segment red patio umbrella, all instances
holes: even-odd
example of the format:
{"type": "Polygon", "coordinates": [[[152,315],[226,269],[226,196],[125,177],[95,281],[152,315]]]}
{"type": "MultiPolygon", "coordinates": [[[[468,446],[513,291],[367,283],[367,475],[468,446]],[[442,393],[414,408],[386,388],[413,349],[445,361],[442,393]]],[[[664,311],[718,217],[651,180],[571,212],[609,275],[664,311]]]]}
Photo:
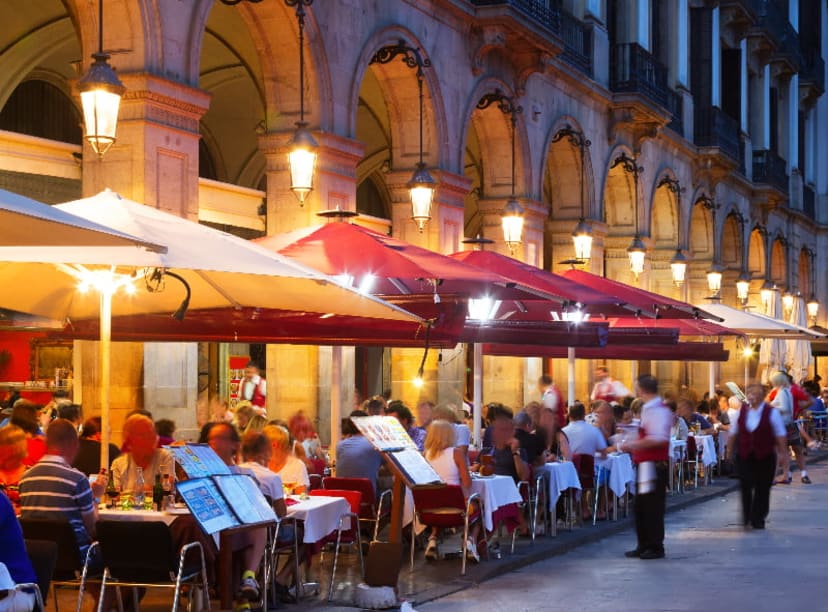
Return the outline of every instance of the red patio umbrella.
{"type": "MultiPolygon", "coordinates": [[[[689,361],[728,361],[730,352],[724,349],[722,343],[714,342],[680,342],[672,346],[640,344],[618,345],[608,345],[602,348],[574,348],[576,357],[584,359],[597,359],[689,361]]],[[[568,355],[567,349],[560,347],[543,347],[520,345],[492,344],[483,344],[483,354],[495,356],[564,358],[568,355]]]]}

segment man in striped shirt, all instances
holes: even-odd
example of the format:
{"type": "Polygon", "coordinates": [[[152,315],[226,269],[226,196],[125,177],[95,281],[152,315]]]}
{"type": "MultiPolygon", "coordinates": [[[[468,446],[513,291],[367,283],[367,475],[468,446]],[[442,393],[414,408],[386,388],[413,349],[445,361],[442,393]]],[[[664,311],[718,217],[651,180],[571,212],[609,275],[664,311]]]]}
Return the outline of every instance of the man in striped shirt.
{"type": "Polygon", "coordinates": [[[19,485],[21,512],[21,518],[48,519],[69,522],[72,526],[82,556],[94,537],[97,514],[95,499],[102,496],[106,487],[106,478],[100,478],[91,487],[87,476],[71,466],[79,449],[79,442],[77,431],[71,422],[65,419],[56,419],[49,426],[46,436],[46,453],[21,479],[19,485]]]}

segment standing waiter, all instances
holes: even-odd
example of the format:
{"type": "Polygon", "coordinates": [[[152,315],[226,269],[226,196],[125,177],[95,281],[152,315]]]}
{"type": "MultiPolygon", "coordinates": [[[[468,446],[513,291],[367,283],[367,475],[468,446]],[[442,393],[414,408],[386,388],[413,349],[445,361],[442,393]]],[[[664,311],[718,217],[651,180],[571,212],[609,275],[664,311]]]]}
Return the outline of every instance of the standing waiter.
{"type": "Polygon", "coordinates": [[[740,480],[743,512],[743,523],[746,528],[750,525],[755,529],[764,529],[769,507],[770,490],[773,482],[777,458],[777,454],[784,455],[788,453],[788,446],[786,428],[780,412],[764,400],[764,389],[762,385],[755,383],[746,388],[747,405],[742,407],[738,417],[731,425],[727,448],[728,455],[732,456],[734,445],[738,456],[738,472],[740,480]]]}
{"type": "Polygon", "coordinates": [[[627,557],[645,559],[664,559],[664,521],[666,501],[666,491],[668,480],[670,435],[673,418],[671,410],[665,405],[658,393],[658,384],[656,378],[651,375],[646,374],[638,377],[636,384],[637,395],[644,401],[642,409],[638,440],[618,443],[618,451],[630,451],[638,468],[637,487],[635,501],[635,521],[637,537],[637,548],[625,553],[627,557]]]}

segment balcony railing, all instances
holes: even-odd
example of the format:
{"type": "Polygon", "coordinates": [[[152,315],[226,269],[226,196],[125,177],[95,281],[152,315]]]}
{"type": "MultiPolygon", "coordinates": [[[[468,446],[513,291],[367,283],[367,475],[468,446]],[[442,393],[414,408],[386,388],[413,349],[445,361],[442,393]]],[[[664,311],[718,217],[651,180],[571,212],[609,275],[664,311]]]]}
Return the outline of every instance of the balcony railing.
{"type": "Polygon", "coordinates": [[[683,99],[679,94],[671,89],[669,89],[667,98],[668,102],[668,109],[671,114],[671,119],[667,126],[680,135],[684,135],[683,114],[683,99]]]}
{"type": "Polygon", "coordinates": [[[800,73],[800,85],[810,84],[821,93],[825,93],[825,62],[821,55],[819,49],[802,49],[802,61],[800,73]]]}
{"type": "Polygon", "coordinates": [[[561,28],[561,12],[559,6],[559,0],[471,0],[475,6],[496,6],[501,5],[513,7],[526,16],[559,35],[561,28]]]}
{"type": "Polygon", "coordinates": [[[815,190],[806,184],[803,188],[803,213],[811,219],[816,219],[816,197],[815,190]]]}
{"type": "Polygon", "coordinates": [[[766,184],[775,188],[787,195],[789,192],[789,179],[786,166],[786,161],[780,157],[775,152],[768,150],[753,150],[753,182],[766,184]]]}
{"type": "Polygon", "coordinates": [[[612,50],[611,75],[610,87],[614,92],[633,93],[638,93],[643,95],[653,102],[668,109],[669,88],[667,84],[667,68],[646,50],[636,43],[617,44],[612,50]]]}
{"type": "Polygon", "coordinates": [[[801,65],[800,47],[798,34],[789,21],[787,11],[775,0],[762,0],[757,25],[768,34],[778,49],[773,57],[782,57],[788,60],[798,69],[801,65]]]}
{"type": "Polygon", "coordinates": [[[764,4],[764,0],[722,0],[721,3],[722,8],[726,8],[730,6],[739,6],[745,14],[749,16],[749,18],[755,21],[759,18],[764,4]]]}
{"type": "Polygon", "coordinates": [[[572,15],[565,11],[560,11],[560,35],[564,42],[564,49],[560,57],[566,62],[590,77],[593,73],[592,56],[592,29],[572,15]]]}
{"type": "Polygon", "coordinates": [[[696,145],[708,147],[718,147],[720,151],[736,161],[740,160],[739,122],[728,115],[716,106],[710,107],[699,107],[695,109],[694,126],[694,140],[696,145]]]}

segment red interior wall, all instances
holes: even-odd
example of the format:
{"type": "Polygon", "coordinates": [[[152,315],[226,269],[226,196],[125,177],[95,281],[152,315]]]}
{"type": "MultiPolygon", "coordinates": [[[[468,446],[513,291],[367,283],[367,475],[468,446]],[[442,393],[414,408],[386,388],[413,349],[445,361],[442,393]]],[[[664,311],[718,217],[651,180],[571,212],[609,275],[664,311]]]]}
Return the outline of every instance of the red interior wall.
{"type": "MultiPolygon", "coordinates": [[[[0,350],[5,349],[11,353],[11,359],[0,373],[0,382],[16,382],[20,383],[30,380],[30,341],[34,338],[40,338],[45,337],[46,333],[40,332],[14,331],[0,331],[0,350]]],[[[51,392],[33,392],[23,391],[21,396],[40,403],[48,402],[51,397],[51,392]]],[[[6,394],[0,391],[0,398],[6,394]]]]}

